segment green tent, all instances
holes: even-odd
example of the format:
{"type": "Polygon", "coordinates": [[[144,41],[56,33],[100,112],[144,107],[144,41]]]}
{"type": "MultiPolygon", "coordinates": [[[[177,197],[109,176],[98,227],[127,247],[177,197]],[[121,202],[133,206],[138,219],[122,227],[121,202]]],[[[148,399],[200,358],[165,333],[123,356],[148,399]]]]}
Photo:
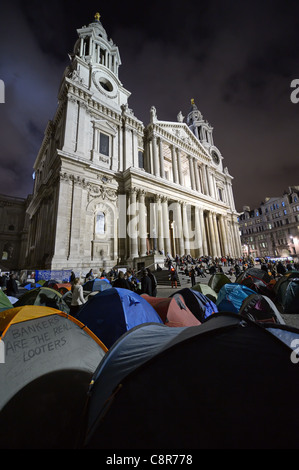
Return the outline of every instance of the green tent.
{"type": "Polygon", "coordinates": [[[31,290],[21,296],[18,301],[13,305],[16,307],[27,305],[37,305],[51,307],[64,312],[69,313],[70,309],[66,302],[62,299],[62,295],[54,289],[46,287],[40,287],[31,290]]]}
{"type": "Polygon", "coordinates": [[[217,294],[218,295],[209,285],[201,283],[198,283],[192,287],[192,290],[195,290],[201,293],[207,297],[214,302],[216,302],[217,298],[217,294]]]}
{"type": "Polygon", "coordinates": [[[217,294],[223,286],[224,285],[228,283],[231,283],[231,280],[223,273],[214,273],[209,280],[208,284],[217,294]]]}
{"type": "Polygon", "coordinates": [[[0,311],[3,311],[8,309],[13,308],[13,306],[9,299],[4,292],[0,289],[0,311]]]}

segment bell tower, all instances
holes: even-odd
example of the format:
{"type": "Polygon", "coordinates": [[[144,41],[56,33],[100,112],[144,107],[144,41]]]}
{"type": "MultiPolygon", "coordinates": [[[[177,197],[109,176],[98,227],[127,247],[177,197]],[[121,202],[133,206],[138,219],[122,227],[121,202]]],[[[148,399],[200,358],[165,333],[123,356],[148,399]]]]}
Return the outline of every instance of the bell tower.
{"type": "Polygon", "coordinates": [[[218,148],[214,145],[213,136],[213,129],[208,122],[203,117],[201,112],[199,111],[194,99],[191,99],[191,107],[186,120],[188,126],[204,147],[209,153],[211,157],[214,164],[219,165],[222,159],[221,154],[218,148]]]}

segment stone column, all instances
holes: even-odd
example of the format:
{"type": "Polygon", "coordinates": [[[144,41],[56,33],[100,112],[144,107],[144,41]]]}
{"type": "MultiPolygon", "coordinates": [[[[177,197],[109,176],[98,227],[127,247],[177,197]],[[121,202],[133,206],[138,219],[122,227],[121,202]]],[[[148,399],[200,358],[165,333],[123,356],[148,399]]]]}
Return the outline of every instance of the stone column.
{"type": "Polygon", "coordinates": [[[182,185],[183,185],[183,177],[182,172],[181,159],[181,155],[180,150],[178,147],[176,150],[177,156],[178,172],[178,176],[179,184],[182,185]]]}
{"type": "Polygon", "coordinates": [[[169,219],[168,204],[168,200],[166,197],[162,197],[162,201],[161,199],[162,204],[163,226],[164,246],[165,255],[171,252],[170,238],[169,233],[169,219]]]}
{"type": "Polygon", "coordinates": [[[185,202],[182,203],[183,215],[183,232],[182,236],[184,237],[184,246],[185,254],[190,254],[190,247],[189,230],[188,223],[187,210],[187,206],[185,202]]]}
{"type": "Polygon", "coordinates": [[[152,144],[153,162],[153,172],[155,176],[159,176],[159,163],[158,156],[157,141],[156,136],[153,136],[152,139],[152,144]]]}
{"type": "Polygon", "coordinates": [[[219,233],[217,223],[217,218],[216,213],[213,213],[212,215],[213,219],[213,223],[215,236],[216,254],[217,257],[220,257],[221,255],[221,250],[219,238],[219,233]]]}
{"type": "Polygon", "coordinates": [[[220,218],[220,223],[222,236],[224,253],[222,254],[226,257],[229,253],[228,245],[227,240],[226,224],[226,220],[223,214],[220,218]]]}
{"type": "Polygon", "coordinates": [[[73,90],[72,84],[69,87],[69,93],[68,100],[66,106],[65,131],[64,129],[64,140],[62,150],[65,151],[72,152],[75,150],[76,134],[76,124],[78,113],[78,105],[76,99],[70,94],[73,90]]]}
{"type": "Polygon", "coordinates": [[[139,227],[140,249],[140,256],[145,256],[146,254],[146,245],[147,231],[146,229],[147,225],[146,220],[145,199],[145,191],[143,190],[139,190],[139,205],[138,203],[139,209],[139,227]]]}
{"type": "Polygon", "coordinates": [[[211,255],[212,257],[216,257],[217,255],[216,248],[215,233],[213,223],[212,211],[211,213],[209,210],[208,215],[209,232],[211,245],[211,251],[212,249],[211,255]]]}
{"type": "Polygon", "coordinates": [[[203,210],[201,207],[199,210],[199,215],[200,223],[202,238],[202,245],[203,255],[207,255],[208,253],[207,235],[204,220],[204,215],[203,210]]]}
{"type": "Polygon", "coordinates": [[[197,161],[194,157],[193,162],[194,166],[195,182],[196,190],[199,191],[201,190],[200,185],[199,175],[197,161]]]}
{"type": "Polygon", "coordinates": [[[182,225],[182,217],[181,206],[181,202],[178,201],[175,205],[176,205],[176,209],[175,228],[175,238],[177,239],[179,250],[179,255],[183,255],[185,251],[183,234],[182,225]]]}
{"type": "Polygon", "coordinates": [[[133,258],[138,257],[138,250],[137,235],[138,223],[138,219],[136,215],[137,204],[136,203],[136,197],[137,193],[136,188],[131,188],[130,193],[130,205],[128,213],[131,216],[130,219],[128,230],[129,241],[130,251],[130,255],[129,257],[133,259],[133,258]]]}
{"type": "Polygon", "coordinates": [[[162,139],[160,137],[158,140],[159,149],[159,153],[160,169],[160,174],[161,178],[165,178],[164,160],[163,151],[162,139]]]}
{"type": "Polygon", "coordinates": [[[209,169],[207,165],[206,164],[206,168],[208,183],[209,191],[209,195],[214,198],[215,197],[213,187],[212,177],[209,169]]]}
{"type": "Polygon", "coordinates": [[[163,227],[163,218],[161,200],[161,198],[158,194],[155,199],[155,201],[157,205],[157,209],[156,213],[157,217],[157,228],[158,246],[158,250],[160,251],[164,250],[164,243],[163,236],[164,232],[163,227]]]}
{"type": "Polygon", "coordinates": [[[173,145],[171,145],[170,148],[171,148],[172,162],[173,181],[174,183],[178,183],[178,178],[177,163],[175,149],[173,145]]]}
{"type": "Polygon", "coordinates": [[[193,157],[189,156],[188,155],[189,164],[189,168],[191,183],[191,187],[194,191],[195,188],[195,185],[194,170],[193,157]]]}
{"type": "Polygon", "coordinates": [[[209,195],[209,191],[207,178],[206,165],[204,164],[201,165],[201,170],[203,182],[203,186],[204,190],[203,192],[205,195],[209,195]]]}
{"type": "Polygon", "coordinates": [[[236,245],[236,252],[238,257],[240,257],[242,252],[242,248],[241,243],[239,232],[239,226],[238,222],[234,221],[233,224],[234,231],[235,235],[236,245]]]}
{"type": "Polygon", "coordinates": [[[200,223],[199,208],[198,206],[195,206],[195,242],[194,249],[197,250],[198,255],[196,256],[200,256],[203,254],[202,249],[202,235],[200,223]]]}

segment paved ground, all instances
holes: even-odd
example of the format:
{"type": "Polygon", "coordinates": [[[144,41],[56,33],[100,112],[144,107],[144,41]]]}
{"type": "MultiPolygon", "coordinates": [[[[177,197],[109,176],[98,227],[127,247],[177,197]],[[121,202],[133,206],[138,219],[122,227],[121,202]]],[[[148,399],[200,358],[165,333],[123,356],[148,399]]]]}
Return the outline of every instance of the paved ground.
{"type": "MultiPolygon", "coordinates": [[[[282,316],[286,324],[286,325],[294,327],[299,329],[299,312],[297,316],[297,314],[286,315],[282,314],[282,316]]],[[[169,286],[158,286],[157,293],[157,297],[164,297],[162,298],[168,297],[173,294],[176,289],[171,288],[171,284],[169,281],[169,286]]],[[[177,288],[177,290],[181,289],[184,287],[191,287],[191,282],[185,275],[180,275],[181,286],[177,288]]],[[[200,277],[196,277],[196,282],[200,282],[208,285],[209,278],[210,280],[211,275],[206,274],[205,278],[200,277]]],[[[229,276],[232,282],[235,282],[235,275],[229,276]]],[[[225,273],[225,268],[224,271],[225,273]]]]}

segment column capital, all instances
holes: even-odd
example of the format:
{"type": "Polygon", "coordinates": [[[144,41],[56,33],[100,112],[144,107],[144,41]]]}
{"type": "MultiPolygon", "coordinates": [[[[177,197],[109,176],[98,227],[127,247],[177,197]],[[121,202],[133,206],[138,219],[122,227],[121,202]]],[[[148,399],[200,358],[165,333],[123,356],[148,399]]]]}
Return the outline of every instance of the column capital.
{"type": "Polygon", "coordinates": [[[143,189],[139,188],[138,187],[137,192],[139,198],[144,197],[145,197],[146,191],[143,189]]]}

